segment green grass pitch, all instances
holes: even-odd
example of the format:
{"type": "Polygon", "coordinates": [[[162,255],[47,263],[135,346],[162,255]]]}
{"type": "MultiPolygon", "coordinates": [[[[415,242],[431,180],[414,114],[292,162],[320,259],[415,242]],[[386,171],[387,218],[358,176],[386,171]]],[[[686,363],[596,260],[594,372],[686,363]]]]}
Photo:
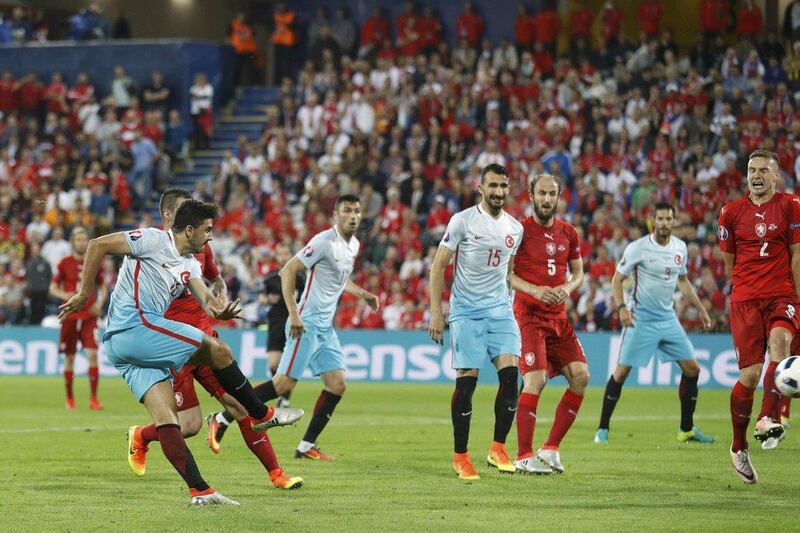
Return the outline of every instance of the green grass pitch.
{"type": "MultiPolygon", "coordinates": [[[[3,529],[17,531],[398,531],[731,530],[740,531],[797,530],[800,477],[800,432],[790,430],[780,449],[764,452],[751,440],[754,462],[761,479],[756,486],[745,486],[730,467],[729,450],[728,391],[700,391],[696,424],[719,439],[714,445],[680,444],[674,439],[678,424],[677,390],[625,388],[611,428],[611,444],[601,447],[592,442],[603,391],[591,388],[576,423],[561,445],[566,474],[543,477],[502,475],[486,466],[484,457],[492,436],[494,388],[480,385],[475,397],[470,449],[482,480],[468,484],[458,481],[450,465],[452,437],[449,413],[451,386],[352,383],[320,441],[320,448],[337,457],[332,464],[295,460],[291,453],[306,428],[308,415],[294,427],[272,429],[269,435],[286,470],[303,476],[306,484],[299,492],[274,490],[257,460],[248,452],[235,427],[226,435],[221,455],[214,455],[206,446],[205,431],[188,441],[203,474],[214,488],[242,503],[240,508],[189,508],[186,488],[156,446],[151,446],[146,477],[137,479],[128,469],[125,452],[127,426],[148,421],[145,410],[135,402],[120,378],[100,381],[104,412],[89,411],[86,378],[75,380],[78,411],[65,412],[60,378],[0,378],[3,398],[0,427],[3,529]]],[[[539,446],[549,430],[555,406],[564,386],[555,384],[544,392],[534,444],[539,446]]],[[[292,404],[311,410],[321,385],[306,381],[297,387],[292,404]]],[[[203,392],[204,412],[216,406],[203,392]]],[[[516,438],[512,428],[508,450],[514,454],[516,438]]]]}

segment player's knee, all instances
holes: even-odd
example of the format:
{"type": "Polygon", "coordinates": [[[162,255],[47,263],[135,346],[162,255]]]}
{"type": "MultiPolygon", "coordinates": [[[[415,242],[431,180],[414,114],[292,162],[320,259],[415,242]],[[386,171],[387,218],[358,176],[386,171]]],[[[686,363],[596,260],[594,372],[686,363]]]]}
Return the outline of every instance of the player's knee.
{"type": "Polygon", "coordinates": [[[692,360],[689,360],[684,363],[682,370],[682,373],[686,376],[690,378],[698,377],[700,372],[700,368],[696,361],[692,360]]]}
{"type": "Polygon", "coordinates": [[[212,367],[220,369],[229,366],[233,361],[232,353],[229,347],[223,342],[214,338],[210,346],[211,350],[210,351],[212,363],[212,367]]]}
{"type": "Polygon", "coordinates": [[[583,390],[588,386],[590,379],[590,374],[587,366],[583,366],[574,371],[569,381],[571,387],[576,389],[583,390]]]}
{"type": "Polygon", "coordinates": [[[185,438],[189,438],[194,436],[198,434],[202,428],[202,420],[200,419],[196,420],[192,419],[181,423],[181,428],[182,434],[185,438]]]}
{"type": "Polygon", "coordinates": [[[615,369],[613,373],[614,380],[618,383],[624,383],[628,377],[630,373],[631,367],[618,365],[615,369]]]}
{"type": "Polygon", "coordinates": [[[324,387],[330,392],[338,396],[342,396],[346,389],[346,384],[344,380],[338,381],[338,380],[334,382],[329,384],[324,387]]]}
{"type": "Polygon", "coordinates": [[[745,386],[752,389],[757,387],[759,379],[761,373],[762,365],[753,365],[740,369],[739,381],[745,386]]]}

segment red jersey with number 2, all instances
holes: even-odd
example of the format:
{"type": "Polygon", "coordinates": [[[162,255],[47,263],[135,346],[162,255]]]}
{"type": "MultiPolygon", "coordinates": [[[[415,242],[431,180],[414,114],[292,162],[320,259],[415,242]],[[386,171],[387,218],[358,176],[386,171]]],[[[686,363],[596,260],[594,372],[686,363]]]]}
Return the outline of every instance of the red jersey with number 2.
{"type": "Polygon", "coordinates": [[[734,254],[732,302],[736,302],[780,296],[795,297],[795,289],[791,269],[790,246],[800,242],[800,199],[790,194],[777,193],[766,203],[758,207],[750,201],[749,196],[726,204],[720,211],[718,233],[720,249],[726,253],[734,254]]]}
{"type": "MultiPolygon", "coordinates": [[[[165,314],[165,318],[188,324],[193,325],[204,331],[211,328],[212,324],[211,318],[207,315],[187,287],[181,295],[173,301],[165,314]]],[[[219,275],[219,271],[214,261],[212,250],[208,243],[205,243],[203,252],[193,254],[200,264],[203,278],[209,281],[213,280],[219,275]]]]}
{"type": "MultiPolygon", "coordinates": [[[[576,229],[569,223],[556,219],[551,227],[545,227],[537,223],[532,216],[522,220],[523,230],[522,240],[515,259],[514,273],[523,280],[538,286],[557,287],[567,282],[569,261],[581,258],[579,240],[576,229]]],[[[550,317],[565,317],[565,305],[551,306],[521,291],[515,291],[515,306],[525,306],[528,312],[550,317]]]]}

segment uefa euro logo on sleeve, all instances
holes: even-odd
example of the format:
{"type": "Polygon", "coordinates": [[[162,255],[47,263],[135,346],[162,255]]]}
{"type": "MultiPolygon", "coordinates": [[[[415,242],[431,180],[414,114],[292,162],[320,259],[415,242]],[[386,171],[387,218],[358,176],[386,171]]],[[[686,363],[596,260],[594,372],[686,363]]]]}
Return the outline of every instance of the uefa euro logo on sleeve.
{"type": "Polygon", "coordinates": [[[721,241],[724,241],[728,239],[728,229],[723,226],[719,226],[718,229],[718,236],[721,241]]]}
{"type": "Polygon", "coordinates": [[[312,256],[314,252],[314,248],[313,247],[309,245],[303,251],[303,255],[306,257],[310,257],[312,256]]]}
{"type": "Polygon", "coordinates": [[[136,241],[142,237],[142,233],[141,230],[137,229],[129,232],[129,236],[131,241],[136,241]]]}

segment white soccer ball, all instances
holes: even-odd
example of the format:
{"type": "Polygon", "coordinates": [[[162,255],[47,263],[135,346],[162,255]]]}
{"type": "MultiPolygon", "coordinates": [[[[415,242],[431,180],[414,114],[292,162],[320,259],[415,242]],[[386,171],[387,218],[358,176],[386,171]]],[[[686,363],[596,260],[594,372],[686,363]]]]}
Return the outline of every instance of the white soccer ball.
{"type": "Polygon", "coordinates": [[[787,358],[780,362],[775,371],[775,382],[776,386],[782,395],[794,398],[800,398],[800,356],[795,355],[787,358]]]}

